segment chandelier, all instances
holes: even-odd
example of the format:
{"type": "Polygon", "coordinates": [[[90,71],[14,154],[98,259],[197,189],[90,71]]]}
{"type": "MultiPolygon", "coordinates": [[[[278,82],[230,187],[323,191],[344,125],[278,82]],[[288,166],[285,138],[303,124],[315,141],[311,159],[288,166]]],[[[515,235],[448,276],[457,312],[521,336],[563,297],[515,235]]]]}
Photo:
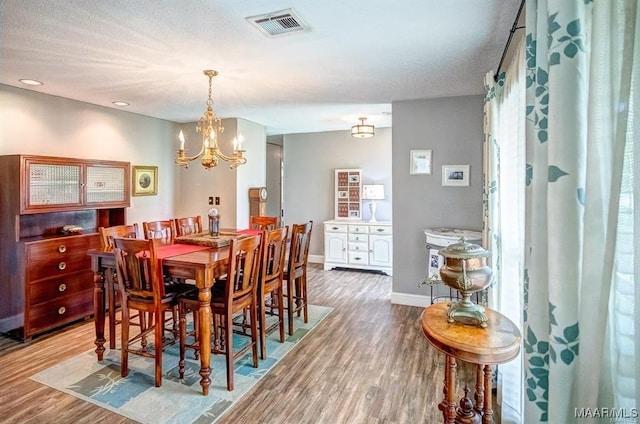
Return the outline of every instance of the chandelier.
{"type": "Polygon", "coordinates": [[[234,137],[233,144],[233,154],[230,156],[224,154],[220,149],[218,143],[218,138],[219,134],[223,133],[224,129],[221,123],[221,119],[217,117],[213,109],[212,90],[212,78],[219,73],[214,70],[205,70],[204,73],[209,79],[209,87],[208,98],[206,103],[207,107],[202,117],[199,119],[196,131],[202,133],[202,146],[200,151],[196,155],[191,157],[186,155],[184,134],[181,129],[179,134],[180,146],[175,163],[186,168],[188,168],[190,162],[202,157],[202,166],[209,169],[218,165],[219,160],[229,162],[231,170],[239,166],[246,163],[246,159],[243,155],[242,144],[242,136],[234,137]]]}
{"type": "Polygon", "coordinates": [[[362,123],[352,126],[351,131],[351,136],[359,138],[364,138],[373,137],[375,134],[373,125],[368,125],[363,122],[368,118],[361,117],[357,119],[359,119],[362,123]]]}

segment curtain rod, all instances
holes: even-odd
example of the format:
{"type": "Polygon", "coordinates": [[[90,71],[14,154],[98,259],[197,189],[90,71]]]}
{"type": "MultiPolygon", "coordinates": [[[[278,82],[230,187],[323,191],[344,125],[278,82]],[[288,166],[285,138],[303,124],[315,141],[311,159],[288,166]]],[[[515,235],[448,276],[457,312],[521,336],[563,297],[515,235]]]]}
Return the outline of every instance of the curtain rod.
{"type": "Polygon", "coordinates": [[[524,28],[523,26],[518,27],[517,24],[519,20],[522,11],[526,0],[521,0],[521,2],[516,16],[511,28],[509,32],[509,36],[502,54],[497,70],[494,76],[494,81],[497,82],[499,73],[509,47],[513,36],[516,30],[524,28]]]}

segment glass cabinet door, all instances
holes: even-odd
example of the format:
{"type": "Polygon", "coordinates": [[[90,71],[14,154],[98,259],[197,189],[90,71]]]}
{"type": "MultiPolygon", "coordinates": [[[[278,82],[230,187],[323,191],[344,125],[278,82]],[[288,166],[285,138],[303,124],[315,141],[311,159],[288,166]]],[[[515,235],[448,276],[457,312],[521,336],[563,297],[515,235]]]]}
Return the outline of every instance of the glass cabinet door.
{"type": "Polygon", "coordinates": [[[86,204],[92,204],[101,203],[99,204],[121,203],[126,201],[126,184],[128,184],[128,179],[126,176],[126,171],[125,166],[95,165],[87,165],[86,172],[86,204]]]}
{"type": "Polygon", "coordinates": [[[28,174],[26,192],[26,209],[43,209],[52,207],[81,205],[82,201],[82,180],[81,165],[77,164],[62,164],[38,162],[27,162],[28,174]]]}

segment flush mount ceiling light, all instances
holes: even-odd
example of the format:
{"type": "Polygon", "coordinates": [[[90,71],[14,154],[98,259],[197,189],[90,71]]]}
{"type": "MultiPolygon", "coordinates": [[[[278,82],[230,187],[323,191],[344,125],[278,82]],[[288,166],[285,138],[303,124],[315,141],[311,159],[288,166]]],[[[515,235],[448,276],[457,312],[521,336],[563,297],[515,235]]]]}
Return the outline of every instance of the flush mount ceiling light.
{"type": "Polygon", "coordinates": [[[351,131],[351,136],[358,138],[366,138],[373,137],[375,134],[373,125],[369,125],[364,123],[366,121],[367,117],[361,117],[357,119],[359,119],[362,123],[352,126],[351,131]]]}
{"type": "Polygon", "coordinates": [[[129,106],[129,103],[124,101],[113,101],[112,104],[123,107],[129,106]]]}
{"type": "Polygon", "coordinates": [[[19,79],[19,83],[20,82],[26,85],[35,86],[41,86],[44,84],[41,82],[36,80],[30,79],[19,79]]]}

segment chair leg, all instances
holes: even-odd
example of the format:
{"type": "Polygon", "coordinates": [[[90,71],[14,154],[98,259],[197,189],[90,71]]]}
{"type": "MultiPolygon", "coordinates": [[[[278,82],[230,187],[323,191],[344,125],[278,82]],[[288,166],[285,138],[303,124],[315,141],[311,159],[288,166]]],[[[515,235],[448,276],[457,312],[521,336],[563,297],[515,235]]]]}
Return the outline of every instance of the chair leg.
{"type": "Polygon", "coordinates": [[[252,347],[253,365],[254,369],[258,367],[258,333],[257,322],[258,318],[257,311],[257,299],[254,299],[250,308],[251,320],[250,327],[251,325],[251,339],[252,347]]]}
{"type": "Polygon", "coordinates": [[[307,288],[306,271],[305,269],[301,278],[301,287],[303,306],[303,315],[304,323],[308,323],[308,307],[307,292],[307,288]]]}
{"type": "Polygon", "coordinates": [[[289,335],[292,336],[294,331],[294,326],[293,322],[294,310],[295,309],[293,296],[294,282],[289,280],[287,283],[287,307],[288,323],[289,335]]]}
{"type": "Polygon", "coordinates": [[[282,288],[280,287],[277,291],[277,300],[278,304],[277,307],[278,311],[279,329],[280,343],[284,343],[285,332],[284,325],[284,297],[282,288]]]}
{"type": "Polygon", "coordinates": [[[259,327],[260,349],[260,357],[262,360],[266,359],[267,354],[266,351],[266,316],[264,296],[260,296],[259,302],[260,302],[259,310],[258,314],[259,314],[259,327]]]}
{"type": "Polygon", "coordinates": [[[180,348],[179,350],[180,354],[179,365],[179,378],[182,379],[184,378],[185,361],[186,341],[186,315],[185,306],[180,305],[179,310],[179,329],[180,335],[179,344],[180,348]]]}
{"type": "Polygon", "coordinates": [[[162,357],[164,329],[164,313],[159,311],[155,311],[156,319],[154,330],[155,338],[154,354],[155,364],[155,386],[160,387],[162,383],[162,357]]]}
{"type": "Polygon", "coordinates": [[[114,278],[113,271],[111,270],[106,270],[107,290],[108,311],[109,323],[109,345],[110,349],[115,349],[116,345],[116,330],[115,332],[116,324],[116,297],[113,278],[114,278]]]}
{"type": "Polygon", "coordinates": [[[121,331],[121,377],[126,377],[129,371],[128,366],[128,360],[129,338],[129,310],[123,302],[122,308],[121,331]]]}
{"type": "Polygon", "coordinates": [[[227,377],[227,387],[228,391],[234,391],[234,365],[233,342],[233,328],[232,315],[230,311],[227,311],[224,318],[225,320],[226,351],[225,352],[226,359],[227,377]]]}

